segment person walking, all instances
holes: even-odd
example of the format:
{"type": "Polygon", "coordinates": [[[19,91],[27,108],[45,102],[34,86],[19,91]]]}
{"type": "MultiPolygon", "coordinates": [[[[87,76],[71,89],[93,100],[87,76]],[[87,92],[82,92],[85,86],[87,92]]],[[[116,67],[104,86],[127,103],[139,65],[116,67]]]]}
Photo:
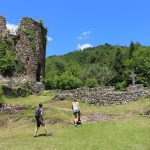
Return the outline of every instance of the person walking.
{"type": "Polygon", "coordinates": [[[79,102],[76,100],[78,99],[73,99],[72,106],[72,108],[74,116],[74,123],[76,127],[78,124],[81,124],[80,113],[81,115],[80,110],[79,102]]]}
{"type": "Polygon", "coordinates": [[[52,135],[52,133],[48,132],[48,129],[47,131],[46,125],[43,119],[43,107],[42,109],[43,104],[41,103],[39,103],[39,105],[35,112],[35,117],[37,125],[37,126],[34,133],[34,137],[37,137],[39,135],[37,133],[40,126],[43,126],[46,133],[46,135],[52,135]]]}

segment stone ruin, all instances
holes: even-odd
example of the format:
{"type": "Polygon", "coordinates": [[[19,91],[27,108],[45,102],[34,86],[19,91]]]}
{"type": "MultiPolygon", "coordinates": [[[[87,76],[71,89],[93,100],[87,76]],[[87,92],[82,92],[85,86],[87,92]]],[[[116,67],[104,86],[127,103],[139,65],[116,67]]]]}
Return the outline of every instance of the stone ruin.
{"type": "Polygon", "coordinates": [[[15,87],[15,83],[26,83],[31,81],[36,83],[40,83],[43,85],[44,78],[45,74],[45,57],[46,53],[47,29],[43,27],[42,23],[37,22],[31,18],[25,17],[21,19],[19,23],[19,27],[13,32],[8,29],[7,29],[5,17],[1,16],[0,17],[0,39],[2,40],[6,38],[10,38],[14,40],[13,50],[15,54],[20,60],[24,67],[24,71],[16,77],[3,77],[0,73],[0,84],[4,85],[8,83],[13,82],[15,87]]]}

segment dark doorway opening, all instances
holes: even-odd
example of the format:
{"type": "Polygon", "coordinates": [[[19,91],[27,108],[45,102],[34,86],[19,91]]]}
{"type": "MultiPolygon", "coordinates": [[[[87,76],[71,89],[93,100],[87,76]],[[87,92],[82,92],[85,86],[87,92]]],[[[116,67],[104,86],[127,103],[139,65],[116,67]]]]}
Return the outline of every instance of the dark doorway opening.
{"type": "Polygon", "coordinates": [[[37,82],[40,82],[41,76],[41,64],[39,62],[38,65],[36,73],[36,78],[37,82]]]}

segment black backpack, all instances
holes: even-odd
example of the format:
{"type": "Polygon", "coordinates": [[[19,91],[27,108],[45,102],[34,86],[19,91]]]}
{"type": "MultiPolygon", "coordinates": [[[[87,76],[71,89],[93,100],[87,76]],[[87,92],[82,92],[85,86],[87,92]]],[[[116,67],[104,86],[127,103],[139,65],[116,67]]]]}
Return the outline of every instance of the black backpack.
{"type": "Polygon", "coordinates": [[[37,108],[35,112],[35,118],[40,118],[40,114],[41,112],[39,108],[37,108]]]}

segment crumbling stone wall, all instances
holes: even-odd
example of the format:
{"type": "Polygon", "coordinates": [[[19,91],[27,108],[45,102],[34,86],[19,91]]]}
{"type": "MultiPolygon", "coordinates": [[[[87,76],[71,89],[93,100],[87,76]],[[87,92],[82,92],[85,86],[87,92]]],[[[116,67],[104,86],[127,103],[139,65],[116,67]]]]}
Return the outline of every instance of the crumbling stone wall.
{"type": "Polygon", "coordinates": [[[127,103],[139,100],[140,98],[150,96],[150,89],[142,88],[143,89],[133,90],[125,91],[119,92],[121,91],[116,91],[112,88],[107,88],[103,89],[99,88],[78,88],[80,89],[72,90],[62,91],[58,91],[56,95],[53,99],[56,100],[74,99],[77,99],[83,102],[87,102],[87,103],[99,105],[101,106],[112,105],[127,104],[127,103]]]}
{"type": "Polygon", "coordinates": [[[9,37],[14,40],[13,50],[16,55],[21,61],[21,62],[24,66],[24,72],[22,72],[21,76],[25,76],[25,78],[31,81],[39,82],[43,82],[45,73],[45,63],[46,45],[46,39],[47,29],[44,28],[42,24],[37,22],[31,18],[26,17],[21,19],[19,26],[15,34],[11,35],[13,34],[7,29],[6,25],[6,21],[5,17],[1,16],[0,17],[0,39],[9,38],[9,37]]]}
{"type": "Polygon", "coordinates": [[[23,91],[30,91],[27,93],[39,93],[42,88],[43,90],[43,84],[45,73],[45,61],[47,34],[47,29],[44,28],[42,23],[37,22],[31,18],[25,17],[20,20],[19,25],[19,26],[15,32],[13,32],[8,29],[7,29],[5,17],[1,16],[0,17],[0,41],[4,41],[7,45],[8,42],[8,48],[18,59],[19,64],[20,66],[20,70],[21,70],[18,75],[12,76],[12,75],[5,77],[0,73],[0,85],[3,85],[4,93],[7,96],[13,96],[16,92],[15,96],[17,96],[19,90],[19,95],[20,97],[20,93],[24,95],[27,94],[22,92],[23,91]]]}
{"type": "Polygon", "coordinates": [[[24,18],[20,21],[20,25],[17,31],[17,34],[19,37],[18,41],[15,47],[16,52],[18,56],[20,56],[21,60],[23,63],[25,67],[25,71],[24,74],[30,77],[30,78],[39,82],[44,80],[45,64],[45,58],[46,40],[46,36],[47,30],[39,23],[30,18],[24,18]]]}
{"type": "Polygon", "coordinates": [[[1,16],[0,17],[0,38],[2,38],[6,36],[7,29],[6,26],[6,21],[5,17],[1,16]]]}

